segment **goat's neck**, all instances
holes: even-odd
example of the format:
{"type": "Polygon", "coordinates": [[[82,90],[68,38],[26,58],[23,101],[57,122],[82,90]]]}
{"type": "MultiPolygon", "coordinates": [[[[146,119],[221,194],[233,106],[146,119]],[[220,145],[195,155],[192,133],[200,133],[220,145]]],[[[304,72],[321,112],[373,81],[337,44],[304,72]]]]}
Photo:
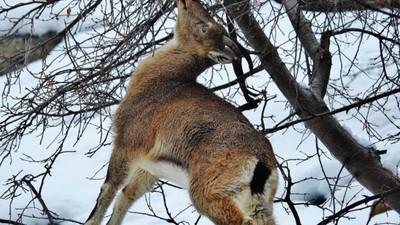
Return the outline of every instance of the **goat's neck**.
{"type": "Polygon", "coordinates": [[[184,82],[195,82],[198,75],[213,64],[209,59],[200,58],[198,55],[191,53],[191,51],[172,44],[169,44],[157,50],[154,54],[149,56],[142,61],[136,69],[130,84],[130,91],[139,92],[150,87],[167,85],[184,82]]]}

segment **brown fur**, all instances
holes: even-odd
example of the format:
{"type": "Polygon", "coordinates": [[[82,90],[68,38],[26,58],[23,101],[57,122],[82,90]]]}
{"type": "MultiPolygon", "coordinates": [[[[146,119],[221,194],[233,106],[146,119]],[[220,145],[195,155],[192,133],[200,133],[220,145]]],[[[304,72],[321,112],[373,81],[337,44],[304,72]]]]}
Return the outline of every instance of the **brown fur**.
{"type": "Polygon", "coordinates": [[[192,201],[197,210],[215,223],[222,225],[262,224],[275,225],[272,215],[272,201],[276,191],[277,181],[276,162],[270,143],[263,135],[255,130],[251,124],[237,109],[195,81],[197,76],[209,67],[218,62],[226,63],[239,55],[237,47],[227,39],[225,30],[211,18],[199,2],[192,0],[180,0],[178,16],[173,40],[142,61],[134,73],[128,92],[117,110],[114,121],[115,133],[114,149],[111,157],[106,180],[102,187],[96,206],[85,225],[99,224],[116,193],[121,187],[125,186],[116,201],[113,214],[107,224],[120,224],[130,205],[151,188],[159,178],[170,179],[187,187],[192,201]],[[264,169],[271,172],[267,179],[262,181],[262,193],[251,193],[250,186],[257,163],[265,165],[264,169]],[[163,174],[171,168],[182,173],[188,179],[182,181],[173,173],[163,174]]]}

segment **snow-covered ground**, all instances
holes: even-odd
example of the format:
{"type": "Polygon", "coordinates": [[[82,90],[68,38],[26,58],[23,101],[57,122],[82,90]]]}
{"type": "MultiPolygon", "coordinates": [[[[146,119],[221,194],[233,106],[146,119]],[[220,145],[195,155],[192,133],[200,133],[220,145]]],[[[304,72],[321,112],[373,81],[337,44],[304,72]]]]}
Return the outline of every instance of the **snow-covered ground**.
{"type": "MultiPolygon", "coordinates": [[[[93,207],[105,176],[105,168],[102,166],[107,164],[112,149],[111,145],[103,147],[90,159],[85,153],[98,144],[98,131],[95,125],[88,127],[84,135],[75,145],[78,128],[72,129],[63,150],[72,152],[63,154],[58,158],[51,171],[51,176],[47,177],[42,192],[42,197],[48,207],[61,218],[84,222],[90,213],[93,207]]],[[[307,139],[303,138],[308,133],[301,133],[291,129],[275,132],[269,137],[280,162],[290,159],[298,159],[288,162],[293,181],[299,181],[311,177],[318,178],[319,180],[312,179],[301,182],[294,186],[292,200],[296,202],[304,202],[320,196],[331,198],[331,189],[325,180],[321,170],[321,164],[328,176],[333,177],[341,173],[343,178],[337,184],[342,187],[337,189],[335,193],[336,201],[328,201],[324,204],[337,211],[341,209],[339,200],[346,204],[359,200],[370,193],[356,182],[348,183],[351,179],[338,163],[320,143],[319,144],[326,154],[320,162],[316,156],[308,160],[297,160],[308,158],[316,153],[316,144],[315,137],[311,134],[307,139]]],[[[0,168],[0,184],[5,184],[8,178],[16,174],[36,174],[46,170],[43,164],[27,162],[26,154],[36,160],[44,159],[53,153],[56,144],[52,144],[54,139],[58,140],[59,127],[47,129],[43,141],[39,137],[42,131],[38,130],[23,138],[18,151],[12,153],[12,158],[6,160],[0,168]]],[[[31,206],[41,207],[38,202],[25,209],[32,197],[32,193],[19,191],[21,195],[13,199],[11,207],[9,200],[0,199],[0,219],[7,219],[16,220],[23,210],[25,216],[22,221],[25,224],[48,224],[38,210],[31,206]]],[[[141,213],[152,214],[147,204],[151,203],[152,210],[159,216],[168,218],[160,188],[158,192],[145,196],[135,203],[130,211],[139,213],[129,213],[125,220],[125,224],[167,224],[164,221],[141,213]]],[[[194,225],[199,216],[191,205],[186,191],[164,185],[165,192],[168,209],[177,221],[187,221],[194,225]]],[[[278,122],[289,114],[284,98],[272,82],[268,87],[268,94],[278,96],[267,105],[267,115],[273,115],[278,122]]],[[[303,224],[316,224],[331,214],[327,211],[323,211],[317,206],[310,206],[298,205],[296,208],[303,224]]],[[[383,146],[375,146],[379,149],[387,149],[388,153],[382,156],[382,161],[387,168],[396,172],[400,161],[399,145],[389,143],[383,146]]],[[[336,116],[359,140],[369,140],[358,120],[350,120],[349,114],[343,113],[336,116]]],[[[278,225],[295,224],[294,219],[285,203],[275,203],[274,212],[278,225]]],[[[346,216],[352,217],[341,219],[338,224],[344,225],[367,224],[369,209],[365,210],[356,210],[346,216]]],[[[386,214],[382,214],[373,218],[369,224],[400,224],[399,215],[392,211],[386,214]]],[[[14,87],[14,93],[21,91],[22,96],[25,87],[30,87],[37,84],[26,71],[21,74],[20,84],[14,87]]],[[[351,89],[355,92],[361,92],[372,82],[358,75],[351,83],[351,89]]],[[[264,71],[247,80],[254,88],[263,85],[269,78],[264,71]]],[[[379,131],[385,133],[391,128],[376,115],[371,115],[379,131]]],[[[253,123],[258,124],[262,108],[261,105],[257,110],[244,112],[253,123]]],[[[34,30],[27,30],[31,32],[44,33],[52,26],[37,25],[34,30]]],[[[28,65],[29,70],[41,70],[42,62],[35,62],[28,65]]],[[[213,83],[218,84],[226,83],[230,79],[214,76],[213,83]]],[[[284,182],[281,175],[281,183],[276,197],[281,197],[284,193],[284,182]]],[[[396,105],[389,102],[386,107],[393,108],[394,116],[399,113],[396,105]]],[[[197,224],[202,225],[213,224],[203,216],[197,224]]],[[[206,83],[211,75],[207,74],[199,78],[199,82],[206,83]]],[[[0,80],[0,90],[3,90],[6,77],[2,76],[0,80]]],[[[333,67],[333,76],[338,77],[340,72],[339,68],[333,67]]],[[[49,57],[56,57],[57,51],[63,50],[60,45],[49,57]]],[[[0,194],[7,190],[8,186],[0,185],[0,194]]],[[[267,127],[275,126],[271,120],[266,120],[267,127]]],[[[367,55],[361,55],[360,60],[371,60],[367,55]]],[[[355,46],[347,46],[346,51],[354,51],[355,46]]],[[[303,124],[298,124],[295,129],[304,129],[303,124]]],[[[103,122],[111,127],[111,121],[107,120],[103,122]]],[[[62,27],[65,22],[60,22],[56,27],[62,27]]],[[[12,99],[8,99],[1,104],[7,102],[11,104],[12,99]]],[[[63,222],[62,224],[76,224],[72,222],[63,222]]],[[[80,34],[83,39],[86,34],[80,34]]],[[[224,90],[226,95],[230,90],[224,90]]],[[[239,95],[237,101],[242,101],[239,95]]],[[[371,52],[374,50],[371,43],[371,52]]]]}
{"type": "MultiPolygon", "coordinates": [[[[108,161],[112,146],[104,147],[90,159],[84,154],[94,146],[93,140],[97,140],[98,131],[92,126],[75,146],[74,133],[70,134],[70,142],[65,144],[64,150],[76,152],[62,154],[53,167],[50,177],[46,180],[42,195],[48,207],[60,217],[83,222],[90,213],[95,202],[105,175],[105,168],[96,173],[108,161]]],[[[46,133],[44,140],[40,145],[38,136],[40,131],[35,132],[23,138],[18,152],[13,153],[12,162],[3,164],[0,170],[0,181],[3,185],[8,178],[22,170],[22,174],[37,173],[44,170],[44,165],[36,164],[24,161],[24,154],[29,155],[37,160],[42,159],[53,152],[52,145],[48,147],[53,138],[52,134],[58,134],[57,128],[50,128],[46,133]]],[[[315,143],[314,138],[309,138],[299,145],[302,139],[302,135],[292,130],[278,132],[271,136],[270,139],[277,155],[285,159],[304,159],[307,154],[312,154],[315,149],[315,143]]],[[[183,210],[188,208],[177,217],[176,221],[187,221],[194,224],[198,217],[193,207],[190,207],[190,201],[185,190],[181,190],[164,186],[169,210],[174,216],[183,210]]],[[[292,200],[302,202],[316,196],[322,195],[326,198],[330,198],[330,190],[325,181],[308,180],[295,186],[293,193],[308,193],[309,195],[294,196],[292,200]]],[[[315,158],[301,163],[298,161],[291,165],[291,174],[294,181],[309,177],[323,178],[318,160],[315,158]]],[[[0,200],[0,219],[16,219],[31,198],[31,193],[27,192],[15,199],[10,209],[8,200],[0,200]]],[[[147,206],[147,202],[151,202],[151,206],[158,216],[167,217],[161,194],[154,193],[143,198],[133,205],[130,211],[147,213],[151,214],[147,206]]],[[[297,210],[303,224],[316,224],[330,214],[323,214],[317,206],[298,206],[297,210]]],[[[353,202],[371,194],[354,181],[351,188],[344,188],[336,192],[336,198],[350,199],[357,194],[353,202]]],[[[127,215],[125,224],[166,224],[166,222],[152,217],[132,213],[127,215]]],[[[294,218],[286,211],[287,206],[280,203],[275,203],[275,215],[278,224],[294,224],[294,218]]],[[[388,154],[383,156],[383,162],[392,169],[400,161],[400,156],[395,146],[386,146],[388,154]]],[[[342,219],[339,224],[365,224],[368,218],[368,209],[349,214],[357,220],[342,219]]],[[[400,220],[399,216],[393,211],[373,218],[371,224],[378,223],[398,224],[400,220]]],[[[337,161],[325,159],[323,164],[328,176],[336,176],[342,167],[337,161]]],[[[283,105],[275,107],[267,107],[268,114],[283,118],[287,113],[283,105]]],[[[24,218],[23,223],[28,224],[46,224],[45,220],[34,218],[24,218]]],[[[24,214],[30,216],[43,217],[36,209],[26,209],[24,214]]],[[[246,116],[257,123],[259,114],[255,112],[246,112],[246,116]]],[[[283,182],[281,178],[281,185],[276,196],[280,197],[284,190],[283,182]]],[[[198,224],[213,224],[203,216],[198,224]]],[[[362,130],[352,129],[354,133],[364,138],[362,130]]],[[[31,80],[23,79],[22,85],[31,85],[31,80]]],[[[31,67],[40,66],[40,62],[32,63],[31,67]]],[[[6,186],[0,186],[0,193],[5,191],[6,186]]],[[[272,86],[268,91],[278,93],[272,86]]],[[[353,127],[352,122],[347,122],[346,126],[353,127]]],[[[3,86],[5,77],[1,77],[0,81],[3,86]]],[[[347,185],[348,180],[344,179],[342,184],[347,185]]],[[[61,224],[74,224],[65,222],[61,224]]]]}

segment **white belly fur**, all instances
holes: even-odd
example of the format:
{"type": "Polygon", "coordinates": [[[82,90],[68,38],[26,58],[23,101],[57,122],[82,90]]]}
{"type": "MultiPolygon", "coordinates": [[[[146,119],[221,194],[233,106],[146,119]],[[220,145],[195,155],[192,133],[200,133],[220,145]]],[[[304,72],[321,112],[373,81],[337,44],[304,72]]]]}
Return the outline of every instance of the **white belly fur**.
{"type": "Polygon", "coordinates": [[[161,161],[163,162],[151,162],[147,161],[147,162],[142,163],[140,167],[156,177],[164,179],[171,181],[185,189],[188,189],[189,185],[189,177],[187,172],[180,167],[176,165],[169,162],[161,161]]]}

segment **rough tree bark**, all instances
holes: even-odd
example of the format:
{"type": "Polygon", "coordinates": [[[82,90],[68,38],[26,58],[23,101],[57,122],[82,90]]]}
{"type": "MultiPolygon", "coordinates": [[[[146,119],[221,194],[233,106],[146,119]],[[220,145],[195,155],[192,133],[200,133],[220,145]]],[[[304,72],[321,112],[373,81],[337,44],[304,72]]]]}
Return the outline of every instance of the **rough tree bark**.
{"type": "Polygon", "coordinates": [[[310,82],[309,88],[302,87],[291,74],[279,55],[276,48],[267,37],[261,28],[250,10],[249,1],[237,0],[224,0],[224,4],[233,16],[248,42],[256,51],[261,52],[260,59],[262,65],[288,100],[300,118],[316,117],[305,122],[306,127],[310,129],[329,150],[362,185],[375,194],[379,194],[392,189],[397,190],[385,197],[385,202],[397,212],[400,213],[400,182],[398,178],[382,166],[379,155],[372,149],[364,147],[353,138],[339,123],[333,116],[329,115],[318,117],[318,114],[329,112],[329,110],[323,99],[330,73],[329,32],[322,35],[322,41],[318,42],[309,25],[305,18],[297,7],[297,1],[289,0],[285,1],[281,1],[285,7],[292,23],[302,44],[310,58],[314,61],[314,65],[310,82]]]}

